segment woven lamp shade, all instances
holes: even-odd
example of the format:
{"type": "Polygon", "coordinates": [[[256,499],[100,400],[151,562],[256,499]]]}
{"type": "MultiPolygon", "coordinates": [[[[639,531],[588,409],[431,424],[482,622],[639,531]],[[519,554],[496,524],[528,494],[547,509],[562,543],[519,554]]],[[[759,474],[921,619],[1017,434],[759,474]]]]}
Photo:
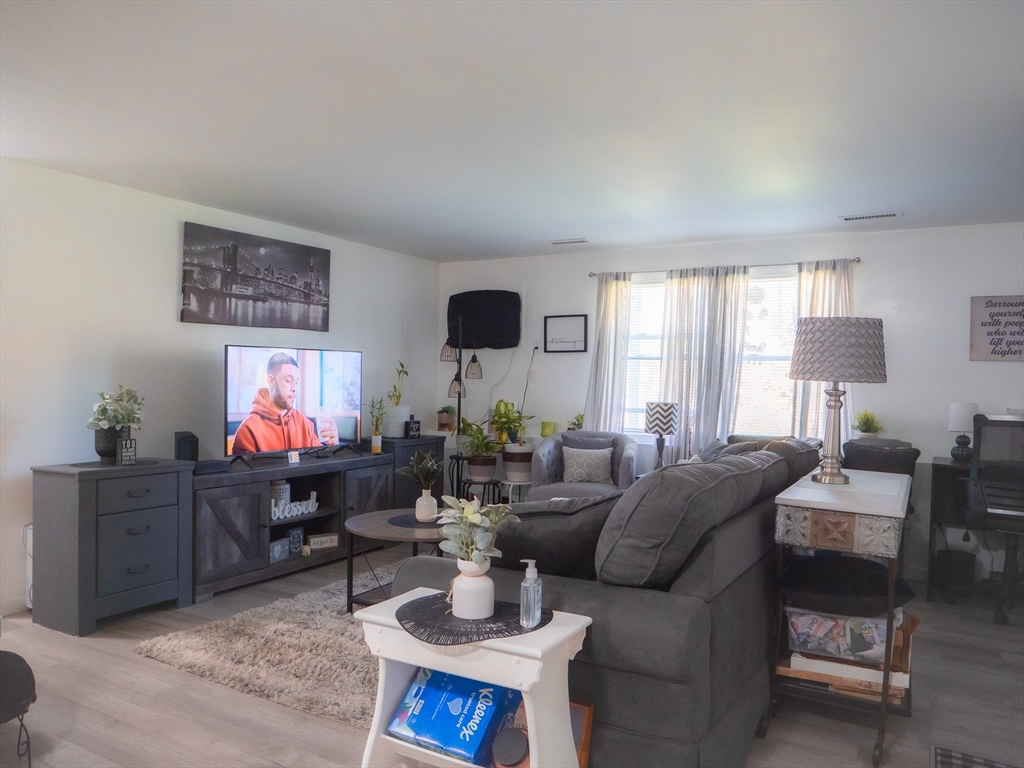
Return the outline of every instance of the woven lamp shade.
{"type": "Polygon", "coordinates": [[[805,317],[798,320],[797,332],[789,377],[796,380],[857,383],[886,383],[886,372],[882,320],[877,318],[827,317],[805,317]]]}
{"type": "Polygon", "coordinates": [[[678,403],[656,402],[648,402],[646,406],[645,423],[645,432],[660,435],[674,435],[678,431],[680,415],[680,407],[678,403]]]}

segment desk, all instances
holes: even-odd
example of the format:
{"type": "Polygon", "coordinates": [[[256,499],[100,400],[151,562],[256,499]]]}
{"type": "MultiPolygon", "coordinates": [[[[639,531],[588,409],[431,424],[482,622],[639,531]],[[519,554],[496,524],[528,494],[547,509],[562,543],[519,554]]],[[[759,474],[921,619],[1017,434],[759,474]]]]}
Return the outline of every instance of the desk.
{"type": "MultiPolygon", "coordinates": [[[[880,705],[836,693],[806,691],[776,674],[772,675],[773,698],[781,693],[863,709],[879,709],[877,738],[872,755],[873,766],[879,766],[884,746],[886,715],[891,712],[910,716],[910,689],[904,707],[891,706],[889,701],[895,606],[894,594],[899,550],[911,481],[910,475],[853,470],[845,470],[851,479],[848,485],[815,484],[808,475],[777,496],[776,541],[781,545],[829,550],[885,558],[888,564],[888,578],[886,642],[880,705]]],[[[781,636],[781,592],[778,603],[776,640],[781,636]]],[[[780,548],[780,575],[781,579],[782,552],[780,548]]]]}
{"type": "Polygon", "coordinates": [[[402,628],[395,617],[397,608],[410,600],[432,594],[437,591],[421,587],[354,614],[362,623],[366,641],[373,655],[379,659],[380,669],[374,715],[362,760],[362,766],[395,766],[408,764],[409,758],[431,765],[472,768],[469,763],[430,751],[387,735],[387,726],[420,666],[519,690],[523,696],[527,718],[530,761],[535,766],[579,766],[572,734],[567,683],[568,663],[580,650],[591,618],[555,610],[552,622],[535,631],[513,637],[489,640],[457,646],[433,646],[416,639],[402,628]]]}
{"type": "Polygon", "coordinates": [[[935,545],[936,530],[942,526],[954,526],[963,528],[967,504],[965,480],[970,477],[970,462],[956,462],[948,457],[934,457],[931,462],[932,467],[929,532],[929,539],[926,599],[931,602],[933,588],[936,580],[935,567],[936,550],[935,545]]]}

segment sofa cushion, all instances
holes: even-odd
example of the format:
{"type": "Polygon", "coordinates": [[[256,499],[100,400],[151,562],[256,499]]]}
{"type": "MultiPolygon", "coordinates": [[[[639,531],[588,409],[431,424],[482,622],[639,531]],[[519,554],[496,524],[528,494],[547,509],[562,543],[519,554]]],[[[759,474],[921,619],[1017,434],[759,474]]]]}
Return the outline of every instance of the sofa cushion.
{"type": "Polygon", "coordinates": [[[710,462],[722,455],[738,455],[758,450],[756,442],[748,442],[727,444],[717,440],[715,440],[710,444],[700,451],[698,455],[702,462],[710,462]]]}
{"type": "Polygon", "coordinates": [[[529,502],[557,499],[570,499],[602,496],[618,490],[616,485],[609,483],[579,482],[570,483],[557,482],[546,485],[532,487],[528,495],[529,502]]]}
{"type": "Polygon", "coordinates": [[[608,516],[622,492],[617,491],[601,496],[528,502],[511,505],[511,512],[519,517],[522,522],[503,527],[497,537],[496,546],[502,553],[501,558],[492,558],[492,564],[496,567],[522,570],[520,561],[525,558],[535,559],[539,572],[544,575],[557,575],[583,579],[594,579],[594,554],[601,531],[608,516]]]}
{"type": "Polygon", "coordinates": [[[785,436],[764,436],[750,435],[732,434],[727,437],[727,443],[730,444],[750,442],[754,442],[757,446],[757,450],[763,450],[772,442],[778,440],[795,439],[793,435],[785,436]]]}
{"type": "Polygon", "coordinates": [[[612,448],[614,444],[614,438],[612,435],[602,436],[585,436],[577,435],[573,432],[566,432],[561,435],[563,447],[590,450],[598,450],[608,448],[612,448]]]}
{"type": "Polygon", "coordinates": [[[765,450],[779,454],[785,458],[789,467],[786,487],[790,486],[819,466],[821,462],[820,450],[812,442],[796,439],[788,439],[771,442],[765,450]]]}
{"type": "MultiPolygon", "coordinates": [[[[762,482],[754,503],[773,497],[786,488],[789,468],[785,459],[778,454],[763,450],[743,454],[742,458],[752,462],[762,468],[762,482]]],[[[720,457],[714,461],[719,461],[724,457],[720,457]]]]}
{"type": "Polygon", "coordinates": [[[563,462],[564,466],[563,483],[581,482],[612,483],[611,461],[613,451],[612,447],[592,450],[571,448],[563,446],[563,462]]]}
{"type": "Polygon", "coordinates": [[[668,587],[703,534],[751,505],[762,487],[762,465],[731,455],[713,463],[669,466],[646,475],[629,488],[617,502],[602,531],[595,555],[596,576],[602,582],[627,586],[642,586],[664,589],[668,587]]]}

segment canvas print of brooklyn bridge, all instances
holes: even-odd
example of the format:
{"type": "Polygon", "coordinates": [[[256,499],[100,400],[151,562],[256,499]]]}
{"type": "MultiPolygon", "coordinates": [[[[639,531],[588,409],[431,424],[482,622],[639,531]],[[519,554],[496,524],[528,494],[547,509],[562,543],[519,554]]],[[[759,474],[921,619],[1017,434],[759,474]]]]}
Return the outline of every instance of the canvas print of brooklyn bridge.
{"type": "Polygon", "coordinates": [[[328,331],[330,250],[323,249],[186,222],[184,233],[181,322],[186,322],[328,331]]]}

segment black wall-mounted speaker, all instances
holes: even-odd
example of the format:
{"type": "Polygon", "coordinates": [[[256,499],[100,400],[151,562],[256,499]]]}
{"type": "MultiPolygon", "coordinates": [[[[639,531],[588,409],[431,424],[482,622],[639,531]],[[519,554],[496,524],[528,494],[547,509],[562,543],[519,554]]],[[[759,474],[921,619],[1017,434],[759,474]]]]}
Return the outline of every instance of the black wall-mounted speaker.
{"type": "Polygon", "coordinates": [[[199,441],[196,435],[188,431],[180,431],[174,433],[174,453],[175,459],[180,460],[198,462],[199,441]]]}
{"type": "Polygon", "coordinates": [[[458,319],[462,318],[462,348],[467,349],[479,349],[484,348],[501,349],[517,347],[520,343],[521,321],[521,301],[519,293],[500,290],[479,290],[454,294],[449,298],[447,314],[448,334],[448,345],[458,347],[459,335],[458,319]]]}

